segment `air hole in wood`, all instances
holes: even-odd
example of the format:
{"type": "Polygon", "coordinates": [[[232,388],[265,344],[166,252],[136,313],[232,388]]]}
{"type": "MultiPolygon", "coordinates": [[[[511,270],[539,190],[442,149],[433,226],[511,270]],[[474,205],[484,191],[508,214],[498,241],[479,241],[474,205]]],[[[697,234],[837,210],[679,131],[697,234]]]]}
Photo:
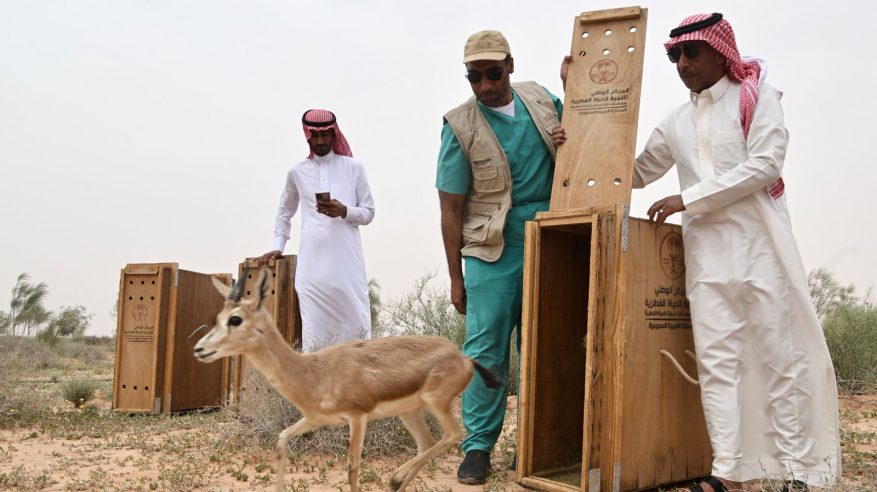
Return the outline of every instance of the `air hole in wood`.
{"type": "Polygon", "coordinates": [[[629,53],[633,53],[635,51],[635,47],[634,46],[630,46],[627,48],[627,52],[629,53]]]}
{"type": "Polygon", "coordinates": [[[604,34],[607,36],[611,35],[612,34],[612,30],[611,29],[607,29],[604,34]]]}
{"type": "Polygon", "coordinates": [[[563,184],[564,187],[568,187],[570,185],[570,181],[569,179],[565,179],[562,184],[563,184]]]}
{"type": "Polygon", "coordinates": [[[579,55],[581,56],[579,57],[583,57],[586,56],[587,52],[583,50],[581,51],[580,51],[579,55]]]}
{"type": "Polygon", "coordinates": [[[619,186],[621,184],[622,180],[619,178],[615,178],[613,182],[614,185],[619,186]]]}
{"type": "Polygon", "coordinates": [[[604,49],[602,53],[604,54],[602,55],[607,55],[611,52],[610,51],[607,47],[607,49],[604,49]]]}
{"type": "Polygon", "coordinates": [[[629,28],[629,32],[632,33],[633,33],[637,32],[637,28],[636,26],[632,26],[629,28]]]}
{"type": "Polygon", "coordinates": [[[585,31],[582,34],[582,38],[588,38],[589,36],[589,32],[585,31]]]}
{"type": "Polygon", "coordinates": [[[594,179],[589,179],[587,182],[587,186],[590,187],[591,187],[595,186],[596,182],[594,179]]]}

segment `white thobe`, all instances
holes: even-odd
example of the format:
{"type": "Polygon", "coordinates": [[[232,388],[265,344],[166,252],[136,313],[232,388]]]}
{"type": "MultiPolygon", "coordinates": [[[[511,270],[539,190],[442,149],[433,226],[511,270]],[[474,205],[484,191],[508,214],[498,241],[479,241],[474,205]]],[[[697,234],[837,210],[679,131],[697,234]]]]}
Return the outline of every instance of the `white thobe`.
{"type": "Polygon", "coordinates": [[[833,485],[840,475],[837,389],[830,356],[808,289],[807,276],[792,232],[784,194],[775,200],[765,188],[781,176],[788,140],[778,91],[762,82],[748,139],[744,139],[739,114],[740,84],[724,78],[711,88],[690,96],[692,100],[676,109],[656,127],[643,152],[636,159],[632,186],[640,188],[664,175],[675,163],[686,210],[682,213],[686,274],[703,407],[714,456],[713,475],[737,482],[757,479],[802,480],[812,485],[833,485]]]}
{"type": "Polygon", "coordinates": [[[286,184],[276,216],[273,249],[282,251],[290,235],[290,222],[301,203],[302,214],[300,245],[294,280],[302,318],[302,351],[310,352],[338,342],[371,337],[370,311],[364,258],[358,226],[370,224],[374,216],[374,204],[363,164],[359,160],[329,152],[326,156],[314,156],[291,166],[288,171],[286,184]],[[326,192],[348,207],[346,217],[331,218],[316,211],[316,192],[326,192]]]}

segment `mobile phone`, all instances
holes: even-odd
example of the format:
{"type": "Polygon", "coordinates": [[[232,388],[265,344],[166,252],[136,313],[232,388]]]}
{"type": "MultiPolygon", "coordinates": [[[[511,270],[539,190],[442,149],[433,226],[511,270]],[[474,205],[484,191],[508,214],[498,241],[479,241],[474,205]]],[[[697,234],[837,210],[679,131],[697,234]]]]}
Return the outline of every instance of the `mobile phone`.
{"type": "Polygon", "coordinates": [[[331,200],[331,197],[330,192],[326,191],[324,192],[316,192],[315,194],[317,202],[318,201],[326,201],[331,200]]]}

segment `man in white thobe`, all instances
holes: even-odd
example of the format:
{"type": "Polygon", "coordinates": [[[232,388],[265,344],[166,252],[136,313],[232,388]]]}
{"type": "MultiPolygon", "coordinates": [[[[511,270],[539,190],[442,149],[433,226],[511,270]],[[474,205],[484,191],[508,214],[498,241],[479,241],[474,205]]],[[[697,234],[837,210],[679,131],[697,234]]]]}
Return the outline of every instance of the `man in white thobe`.
{"type": "Polygon", "coordinates": [[[661,223],[674,212],[682,212],[687,282],[703,407],[714,456],[712,476],[690,490],[712,492],[739,488],[741,482],[752,480],[779,480],[787,490],[806,490],[807,485],[832,486],[840,475],[837,390],[830,355],[808,291],[807,278],[791,228],[781,176],[788,140],[778,91],[762,81],[767,71],[761,60],[740,58],[730,24],[718,14],[687,17],[672,33],[665,47],[683,82],[690,90],[690,100],[670,113],[654,131],[635,163],[633,187],[640,188],[663,176],[675,163],[682,193],[656,202],[649,210],[649,218],[661,223]]]}
{"type": "Polygon", "coordinates": [[[373,220],[375,208],[363,164],[352,157],[348,143],[338,127],[334,113],[314,108],[304,114],[302,120],[305,135],[311,151],[308,158],[290,166],[276,216],[273,249],[259,258],[261,265],[280,256],[290,235],[290,222],[301,203],[302,217],[300,244],[294,281],[302,318],[302,351],[312,352],[333,344],[356,339],[371,338],[370,308],[364,258],[359,229],[373,220]]]}

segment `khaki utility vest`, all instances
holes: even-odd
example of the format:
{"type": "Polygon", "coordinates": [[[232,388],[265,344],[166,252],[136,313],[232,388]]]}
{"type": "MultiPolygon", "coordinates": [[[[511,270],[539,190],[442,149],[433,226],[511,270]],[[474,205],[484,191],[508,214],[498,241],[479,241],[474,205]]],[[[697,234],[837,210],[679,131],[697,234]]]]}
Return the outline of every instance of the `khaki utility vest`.
{"type": "MultiPolygon", "coordinates": [[[[450,126],[471,166],[472,184],[468,190],[462,234],[463,238],[462,255],[476,257],[489,262],[497,261],[502,253],[504,245],[503,232],[507,214],[512,205],[511,190],[512,181],[507,157],[487,121],[478,107],[474,96],[463,104],[445,114],[444,119],[450,126]]],[[[525,106],[552,156],[556,159],[556,151],[550,132],[560,124],[556,108],[548,92],[535,82],[512,83],[513,89],[525,106]]]]}

